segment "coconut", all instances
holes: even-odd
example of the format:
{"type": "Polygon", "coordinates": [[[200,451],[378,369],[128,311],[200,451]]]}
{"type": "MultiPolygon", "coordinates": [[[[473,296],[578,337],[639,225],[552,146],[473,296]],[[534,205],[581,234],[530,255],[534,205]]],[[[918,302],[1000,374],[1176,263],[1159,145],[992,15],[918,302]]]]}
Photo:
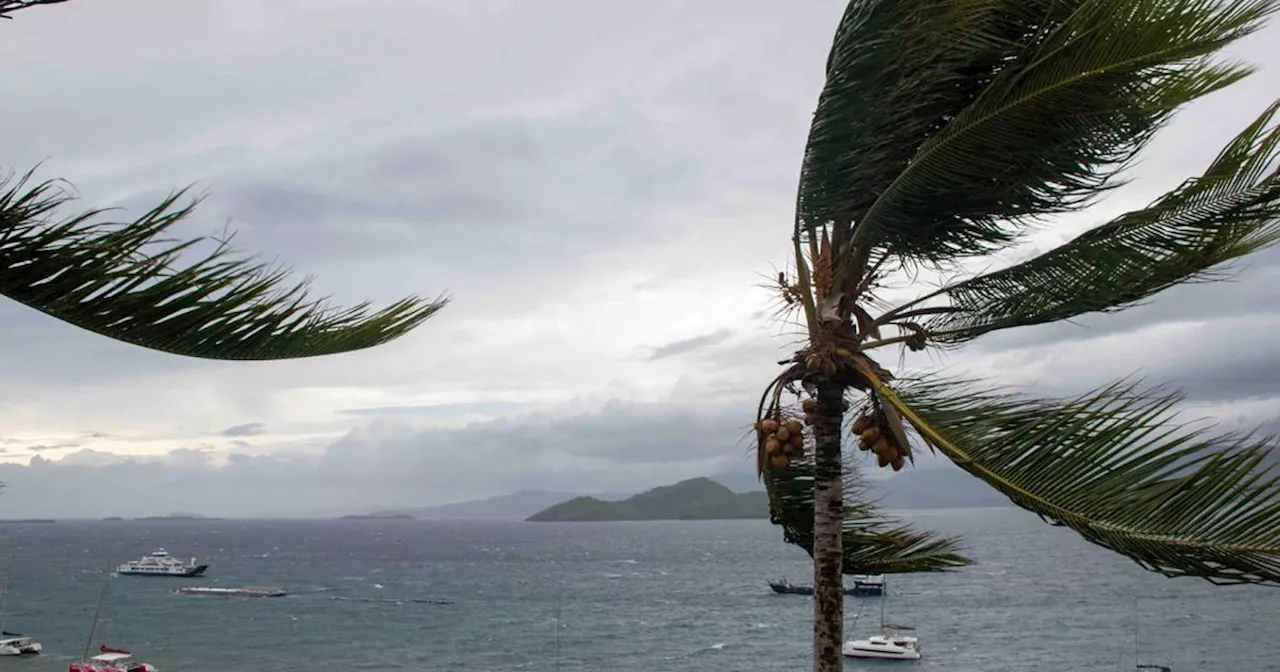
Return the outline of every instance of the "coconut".
{"type": "Polygon", "coordinates": [[[867,416],[860,416],[854,420],[851,426],[851,433],[856,434],[860,434],[872,425],[871,418],[867,416]]]}
{"type": "Polygon", "coordinates": [[[875,442],[882,437],[878,428],[874,426],[869,426],[860,433],[863,440],[870,442],[875,442]]]}
{"type": "Polygon", "coordinates": [[[770,417],[761,422],[761,429],[765,432],[770,434],[776,432],[780,426],[778,422],[770,417]]]}
{"type": "Polygon", "coordinates": [[[786,469],[789,465],[789,459],[787,456],[780,454],[771,456],[770,461],[770,465],[776,469],[786,469]]]}
{"type": "Polygon", "coordinates": [[[890,461],[886,456],[882,455],[878,455],[878,466],[882,468],[888,465],[890,461]]]}
{"type": "Polygon", "coordinates": [[[794,435],[800,435],[803,431],[803,424],[797,420],[793,419],[786,422],[784,426],[794,435]]]}
{"type": "Polygon", "coordinates": [[[871,442],[860,439],[858,443],[858,448],[863,451],[867,451],[871,450],[872,446],[871,442]]]}
{"type": "Polygon", "coordinates": [[[765,450],[770,455],[776,455],[781,453],[783,444],[775,438],[769,438],[765,443],[765,450]]]}
{"type": "Polygon", "coordinates": [[[904,461],[902,455],[894,455],[890,462],[892,468],[895,472],[900,470],[904,465],[904,461]]]}
{"type": "Polygon", "coordinates": [[[803,448],[804,444],[804,439],[802,435],[798,434],[793,434],[790,438],[788,442],[791,446],[798,448],[803,448]]]}
{"type": "Polygon", "coordinates": [[[805,413],[815,413],[818,406],[817,400],[812,398],[807,398],[802,401],[802,408],[805,413]]]}
{"type": "Polygon", "coordinates": [[[812,426],[816,421],[816,415],[812,413],[804,413],[803,422],[805,425],[812,426]]]}
{"type": "Polygon", "coordinates": [[[775,432],[774,436],[778,441],[785,442],[789,440],[791,436],[791,432],[786,426],[782,426],[775,432]]]}

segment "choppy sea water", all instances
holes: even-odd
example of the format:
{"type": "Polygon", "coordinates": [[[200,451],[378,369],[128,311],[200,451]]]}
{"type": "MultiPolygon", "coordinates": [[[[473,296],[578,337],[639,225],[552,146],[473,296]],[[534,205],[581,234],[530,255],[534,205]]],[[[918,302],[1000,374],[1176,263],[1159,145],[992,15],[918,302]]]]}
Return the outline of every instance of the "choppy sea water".
{"type": "MultiPolygon", "coordinates": [[[[164,672],[216,670],[252,672],[353,670],[774,671],[808,670],[811,603],[808,597],[774,595],[765,580],[781,576],[808,583],[807,556],[782,542],[779,530],[762,521],[558,524],[507,522],[350,521],[213,521],[197,523],[129,521],[0,525],[0,557],[14,555],[4,628],[36,636],[46,647],[41,658],[0,660],[0,672],[60,670],[83,651],[107,565],[163,546],[179,557],[195,555],[212,566],[204,580],[120,577],[111,580],[112,644],[126,647],[164,672]],[[168,592],[181,585],[277,585],[294,593],[286,598],[190,597],[168,592]],[[449,605],[339,600],[332,597],[452,599],[449,605]]],[[[909,669],[984,672],[1007,670],[1133,670],[1136,642],[1143,661],[1170,665],[1176,672],[1280,670],[1280,590],[1213,586],[1195,579],[1165,579],[1016,509],[904,513],[906,519],[935,530],[963,534],[977,565],[953,574],[891,577],[887,619],[915,625],[926,655],[919,663],[847,662],[847,670],[909,669]]],[[[878,623],[880,598],[849,598],[846,625],[852,635],[870,635],[878,623]]]]}

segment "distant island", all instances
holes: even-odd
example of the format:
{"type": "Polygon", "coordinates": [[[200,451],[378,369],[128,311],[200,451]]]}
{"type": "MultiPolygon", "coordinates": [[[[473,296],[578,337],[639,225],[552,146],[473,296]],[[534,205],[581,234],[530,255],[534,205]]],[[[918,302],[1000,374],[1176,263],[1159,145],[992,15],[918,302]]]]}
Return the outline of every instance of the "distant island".
{"type": "Polygon", "coordinates": [[[708,478],[694,478],[668,486],[659,487],[620,501],[605,501],[590,496],[576,498],[550,507],[531,516],[526,520],[536,522],[640,521],[649,520],[707,520],[730,519],[763,519],[768,517],[768,499],[763,491],[737,493],[708,478]]]}
{"type": "Polygon", "coordinates": [[[55,523],[55,519],[43,519],[31,518],[29,519],[0,519],[0,523],[25,524],[37,523],[42,524],[55,523]]]}
{"type": "Polygon", "coordinates": [[[535,491],[525,490],[506,495],[428,507],[388,508],[371,511],[371,515],[408,515],[419,520],[524,520],[531,515],[549,507],[585,495],[608,501],[624,499],[635,493],[609,493],[535,491]]]}
{"type": "Polygon", "coordinates": [[[402,513],[398,514],[354,514],[341,516],[340,519],[345,520],[417,520],[414,516],[402,513]]]}
{"type": "Polygon", "coordinates": [[[190,513],[176,512],[165,516],[147,516],[135,518],[136,521],[213,521],[222,519],[206,517],[200,514],[190,513]]]}

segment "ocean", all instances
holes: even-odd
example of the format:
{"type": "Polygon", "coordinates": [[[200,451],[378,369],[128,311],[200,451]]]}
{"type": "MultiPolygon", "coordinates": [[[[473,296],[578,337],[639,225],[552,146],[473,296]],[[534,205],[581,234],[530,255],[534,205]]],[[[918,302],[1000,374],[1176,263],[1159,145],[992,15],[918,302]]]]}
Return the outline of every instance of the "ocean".
{"type": "MultiPolygon", "coordinates": [[[[107,566],[164,547],[180,558],[195,556],[212,566],[203,580],[122,576],[110,580],[111,645],[126,647],[161,671],[308,672],[365,670],[697,671],[792,671],[809,669],[811,599],[773,593],[765,581],[774,577],[810,582],[806,554],[782,542],[780,530],[761,520],[630,523],[551,523],[374,520],[228,520],[197,522],[139,521],[4,525],[0,556],[13,555],[4,629],[33,635],[46,647],[40,657],[0,660],[0,671],[61,671],[84,650],[107,566]],[[281,598],[193,597],[168,592],[184,585],[285,587],[292,595],[281,598]],[[395,603],[404,598],[450,600],[452,604],[395,603]],[[389,601],[338,600],[334,597],[363,597],[389,601]]],[[[1017,508],[903,512],[900,517],[931,529],[963,535],[976,565],[951,574],[890,576],[886,618],[916,626],[925,657],[917,663],[847,661],[848,670],[910,669],[979,672],[1010,670],[1134,670],[1135,646],[1143,662],[1170,665],[1175,672],[1244,672],[1280,669],[1280,590],[1255,587],[1216,587],[1197,579],[1170,579],[1149,573],[1017,508]]],[[[851,636],[866,636],[877,628],[881,597],[848,598],[846,628],[851,636]]]]}

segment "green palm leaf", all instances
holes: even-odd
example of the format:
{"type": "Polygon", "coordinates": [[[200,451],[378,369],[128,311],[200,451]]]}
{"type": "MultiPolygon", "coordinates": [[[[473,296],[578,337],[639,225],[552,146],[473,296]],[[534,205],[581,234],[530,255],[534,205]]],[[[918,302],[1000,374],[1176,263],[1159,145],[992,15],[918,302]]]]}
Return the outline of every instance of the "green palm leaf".
{"type": "Polygon", "coordinates": [[[955,310],[932,317],[924,326],[931,339],[945,343],[959,343],[993,330],[1057,321],[1094,311],[1113,311],[1128,307],[1165,289],[1189,281],[1214,279],[1214,267],[1280,241],[1280,126],[1269,126],[1280,108],[1278,101],[1229,144],[1201,177],[1191,179],[1147,208],[1130,212],[1055,249],[1007,269],[957,283],[924,298],[944,295],[955,310]]]}
{"type": "Polygon", "coordinates": [[[1245,67],[1209,63],[1207,56],[1256,29],[1277,6],[1276,0],[1243,0],[1224,4],[1210,0],[1157,0],[1138,4],[1120,0],[963,0],[914,2],[854,0],[838,32],[802,172],[799,215],[812,227],[830,220],[854,227],[848,249],[872,247],[911,259],[933,261],[990,250],[1014,239],[1018,226],[1037,216],[1079,208],[1111,185],[1111,179],[1181,105],[1237,81],[1250,71],[1245,67]]]}
{"type": "Polygon", "coordinates": [[[1147,569],[1171,576],[1198,576],[1217,583],[1280,583],[1280,476],[1265,461],[1276,442],[1229,434],[1209,435],[1172,424],[1172,408],[1182,397],[1155,389],[1141,390],[1131,382],[1119,382],[1074,399],[1038,399],[956,381],[914,380],[889,386],[874,380],[880,396],[899,410],[926,442],[962,468],[1002,492],[1015,504],[1076,531],[1089,541],[1129,557],[1147,569]]]}
{"type": "MultiPolygon", "coordinates": [[[[932,533],[915,531],[905,526],[896,526],[884,518],[875,504],[867,499],[865,488],[858,479],[856,466],[849,464],[844,481],[845,514],[843,524],[843,574],[868,574],[948,571],[970,564],[970,560],[958,554],[958,543],[955,539],[938,537],[932,533]]],[[[771,521],[783,527],[784,541],[800,546],[812,555],[814,524],[814,466],[811,456],[794,460],[787,469],[766,468],[763,475],[770,501],[771,521]]]]}
{"type": "Polygon", "coordinates": [[[366,348],[390,341],[413,329],[445,305],[446,300],[425,301],[413,296],[371,313],[367,302],[345,309],[331,308],[326,301],[309,299],[307,279],[285,287],[287,272],[237,256],[223,239],[210,252],[182,267],[175,263],[206,238],[176,241],[159,237],[194,210],[195,201],[179,206],[180,191],[131,223],[117,224],[98,220],[99,210],[60,221],[53,220],[53,212],[72,198],[51,181],[29,186],[29,175],[0,183],[0,294],[83,329],[146,348],[195,357],[238,360],[284,359],[324,355],[366,348]]]}

